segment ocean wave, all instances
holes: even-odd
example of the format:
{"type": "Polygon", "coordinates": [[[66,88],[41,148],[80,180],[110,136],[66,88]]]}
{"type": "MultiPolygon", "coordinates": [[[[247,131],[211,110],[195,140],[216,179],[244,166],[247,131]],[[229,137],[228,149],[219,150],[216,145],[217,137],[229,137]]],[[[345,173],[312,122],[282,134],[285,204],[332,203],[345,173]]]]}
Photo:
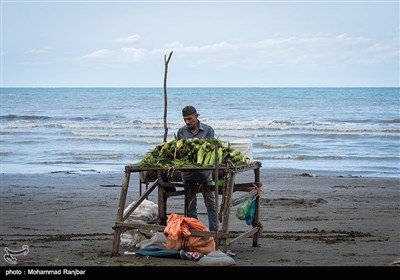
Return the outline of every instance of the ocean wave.
{"type": "Polygon", "coordinates": [[[400,123],[400,119],[393,119],[389,120],[385,120],[381,122],[385,123],[400,123]]]}
{"type": "Polygon", "coordinates": [[[212,125],[215,130],[232,131],[240,131],[244,130],[249,131],[258,131],[262,130],[271,131],[294,131],[298,130],[311,131],[338,132],[352,132],[356,133],[361,132],[387,132],[392,133],[400,132],[400,126],[396,125],[398,123],[391,123],[384,125],[373,123],[364,123],[366,124],[343,122],[345,123],[340,123],[309,121],[291,121],[287,120],[283,121],[273,120],[268,121],[262,120],[229,120],[229,126],[226,125],[226,121],[216,121],[210,120],[208,124],[212,125]]]}
{"type": "Polygon", "coordinates": [[[72,135],[88,137],[107,137],[126,136],[134,136],[134,134],[124,133],[100,132],[89,132],[75,131],[71,131],[71,133],[72,135]]]}
{"type": "Polygon", "coordinates": [[[345,158],[341,156],[324,156],[304,155],[279,155],[277,156],[261,156],[257,157],[257,159],[262,160],[315,160],[319,159],[338,160],[342,160],[345,158]]]}
{"type": "MultiPolygon", "coordinates": [[[[369,132],[400,133],[399,119],[394,119],[386,121],[386,123],[378,123],[368,122],[364,123],[348,122],[330,122],[287,120],[234,120],[229,120],[229,127],[226,120],[209,120],[205,122],[213,127],[216,133],[221,132],[229,136],[233,133],[239,132],[254,133],[265,131],[277,132],[292,131],[311,131],[334,132],[347,132],[352,133],[369,132]]],[[[102,120],[79,117],[75,117],[73,121],[55,118],[51,118],[48,116],[24,116],[8,115],[2,117],[6,119],[1,125],[2,129],[34,128],[39,127],[67,129],[108,129],[119,129],[163,130],[164,125],[162,120],[145,119],[141,120],[111,119],[102,120]]],[[[177,131],[184,123],[180,120],[170,120],[167,124],[168,128],[173,131],[177,131]]]]}
{"type": "Polygon", "coordinates": [[[261,146],[271,149],[275,149],[292,148],[298,147],[301,145],[297,144],[288,144],[276,143],[272,143],[266,142],[261,144],[263,145],[261,146]]]}
{"type": "MultiPolygon", "coordinates": [[[[93,132],[75,131],[71,131],[71,134],[76,136],[93,137],[149,137],[153,138],[158,137],[162,140],[163,134],[159,133],[149,132],[102,132],[93,132]]],[[[131,139],[132,142],[136,139],[131,139]]]]}
{"type": "Polygon", "coordinates": [[[80,124],[69,123],[63,124],[58,123],[50,125],[46,125],[46,127],[51,127],[67,129],[127,129],[131,128],[130,126],[126,124],[114,123],[78,123],[80,124]]]}
{"type": "Polygon", "coordinates": [[[127,154],[122,153],[109,152],[111,153],[105,153],[101,154],[97,153],[75,153],[65,154],[62,156],[56,156],[60,158],[52,159],[48,159],[41,161],[33,161],[27,163],[31,164],[41,164],[45,165],[58,164],[86,164],[92,162],[105,162],[114,161],[123,159],[127,157],[127,154]]]}
{"type": "Polygon", "coordinates": [[[19,140],[15,141],[16,144],[29,145],[36,143],[37,143],[45,141],[47,142],[47,140],[43,139],[39,140],[41,141],[29,140],[19,140]]]}
{"type": "Polygon", "coordinates": [[[0,118],[2,120],[12,121],[21,120],[25,120],[29,121],[34,120],[48,120],[52,118],[48,116],[26,115],[2,115],[0,118]]]}
{"type": "Polygon", "coordinates": [[[80,154],[76,153],[74,153],[70,156],[76,161],[83,161],[102,160],[116,160],[121,159],[125,157],[125,154],[121,153],[118,154],[114,153],[106,153],[102,154],[92,153],[93,154],[88,153],[84,153],[80,154]]]}
{"type": "MultiPolygon", "coordinates": [[[[36,123],[12,123],[10,124],[3,124],[0,126],[1,130],[10,129],[14,129],[35,128],[42,127],[44,126],[36,123]]],[[[3,131],[2,132],[3,134],[3,131]]]]}
{"type": "Polygon", "coordinates": [[[361,156],[334,156],[330,155],[324,156],[309,155],[306,155],[302,154],[304,155],[287,155],[269,156],[261,155],[257,156],[253,156],[258,160],[337,160],[358,161],[362,160],[371,161],[383,161],[381,160],[389,161],[393,161],[400,160],[400,156],[385,157],[361,156]]]}
{"type": "Polygon", "coordinates": [[[365,123],[378,124],[380,123],[385,124],[396,123],[400,123],[400,119],[397,118],[393,119],[374,119],[370,118],[368,119],[333,119],[329,120],[330,122],[335,123],[355,123],[355,124],[359,123],[363,124],[365,123]]]}
{"type": "MultiPolygon", "coordinates": [[[[189,93],[195,105],[200,111],[200,120],[214,128],[217,137],[225,141],[252,139],[253,159],[262,161],[265,166],[336,170],[375,170],[383,173],[390,167],[399,167],[400,119],[398,113],[399,100],[398,89],[361,89],[365,94],[360,99],[360,89],[316,89],[218,88],[202,89],[174,88],[170,105],[171,111],[167,118],[168,134],[167,139],[172,139],[179,128],[185,124],[179,112],[189,93]],[[223,107],[214,102],[216,98],[225,102],[223,107]],[[254,102],[242,102],[250,99],[254,102]]],[[[158,98],[162,99],[162,89],[114,88],[101,89],[91,88],[30,89],[19,88],[2,91],[3,104],[1,122],[2,167],[7,166],[5,170],[19,166],[16,170],[39,169],[80,169],[93,166],[122,166],[124,162],[134,162],[143,158],[147,151],[163,141],[164,125],[162,114],[162,102],[153,102],[158,98]],[[25,163],[34,163],[27,167],[25,163]]]]}

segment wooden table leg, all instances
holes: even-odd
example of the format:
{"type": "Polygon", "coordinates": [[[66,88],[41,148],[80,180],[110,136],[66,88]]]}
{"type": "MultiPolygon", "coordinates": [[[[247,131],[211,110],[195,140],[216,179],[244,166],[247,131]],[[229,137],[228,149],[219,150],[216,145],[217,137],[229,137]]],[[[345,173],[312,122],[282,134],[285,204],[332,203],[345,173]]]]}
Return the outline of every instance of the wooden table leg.
{"type": "Polygon", "coordinates": [[[167,204],[167,197],[165,196],[164,189],[164,181],[160,173],[158,176],[158,214],[162,225],[166,225],[167,221],[167,217],[166,213],[167,207],[166,202],[167,204]]]}
{"type": "MultiPolygon", "coordinates": [[[[261,225],[259,219],[259,213],[260,199],[260,195],[261,194],[257,195],[255,202],[256,204],[255,215],[253,223],[252,222],[253,227],[261,227],[261,225]]],[[[259,187],[261,186],[260,181],[260,169],[258,168],[254,170],[255,176],[255,184],[258,188],[259,187]]],[[[254,247],[258,247],[258,239],[260,232],[259,230],[258,232],[254,233],[253,238],[253,242],[252,246],[254,247]]]]}
{"type": "Polygon", "coordinates": [[[222,218],[221,241],[222,251],[226,251],[227,249],[227,243],[229,224],[229,218],[230,212],[232,205],[232,195],[235,183],[235,174],[231,172],[227,174],[227,182],[225,190],[226,194],[224,195],[226,196],[223,206],[222,204],[223,209],[222,210],[222,218]]]}
{"type": "MultiPolygon", "coordinates": [[[[130,177],[130,172],[125,172],[124,180],[121,189],[120,199],[119,203],[119,207],[117,213],[116,221],[118,222],[122,222],[123,220],[123,215],[125,207],[126,200],[130,177]]],[[[121,237],[122,229],[119,227],[115,227],[114,225],[114,235],[112,252],[112,256],[117,255],[119,255],[118,250],[119,252],[120,239],[120,235],[121,237]]]]}

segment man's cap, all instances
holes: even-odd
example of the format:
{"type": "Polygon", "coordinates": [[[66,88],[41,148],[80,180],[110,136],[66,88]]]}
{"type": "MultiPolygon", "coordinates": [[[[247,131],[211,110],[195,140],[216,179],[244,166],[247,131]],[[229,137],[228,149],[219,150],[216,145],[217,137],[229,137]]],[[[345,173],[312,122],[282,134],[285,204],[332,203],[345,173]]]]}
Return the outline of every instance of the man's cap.
{"type": "Polygon", "coordinates": [[[182,114],[184,117],[197,113],[196,109],[192,106],[187,106],[182,109],[182,114]]]}

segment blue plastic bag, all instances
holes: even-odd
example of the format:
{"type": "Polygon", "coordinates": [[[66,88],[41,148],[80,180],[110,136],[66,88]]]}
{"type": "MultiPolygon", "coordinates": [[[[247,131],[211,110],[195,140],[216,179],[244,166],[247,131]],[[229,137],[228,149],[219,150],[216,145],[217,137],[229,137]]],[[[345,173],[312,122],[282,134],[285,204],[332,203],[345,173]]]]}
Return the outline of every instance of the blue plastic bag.
{"type": "Polygon", "coordinates": [[[236,212],[236,217],[241,220],[245,220],[246,222],[246,224],[250,225],[254,222],[256,204],[255,197],[254,197],[246,200],[246,201],[239,205],[236,212]]]}
{"type": "Polygon", "coordinates": [[[245,216],[246,223],[247,225],[251,225],[253,222],[255,217],[256,201],[257,200],[253,199],[245,216]]]}

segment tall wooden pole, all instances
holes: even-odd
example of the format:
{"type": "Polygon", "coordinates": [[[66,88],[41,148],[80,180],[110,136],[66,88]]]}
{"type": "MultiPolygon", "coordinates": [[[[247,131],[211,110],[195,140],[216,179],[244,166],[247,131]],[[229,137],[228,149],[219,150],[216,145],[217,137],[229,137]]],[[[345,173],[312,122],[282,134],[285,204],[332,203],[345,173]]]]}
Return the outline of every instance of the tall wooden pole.
{"type": "Polygon", "coordinates": [[[172,50],[169,54],[168,59],[167,59],[165,54],[164,56],[165,69],[164,76],[164,136],[163,141],[166,142],[167,140],[168,129],[167,124],[167,80],[168,64],[171,58],[173,52],[172,50]]]}

